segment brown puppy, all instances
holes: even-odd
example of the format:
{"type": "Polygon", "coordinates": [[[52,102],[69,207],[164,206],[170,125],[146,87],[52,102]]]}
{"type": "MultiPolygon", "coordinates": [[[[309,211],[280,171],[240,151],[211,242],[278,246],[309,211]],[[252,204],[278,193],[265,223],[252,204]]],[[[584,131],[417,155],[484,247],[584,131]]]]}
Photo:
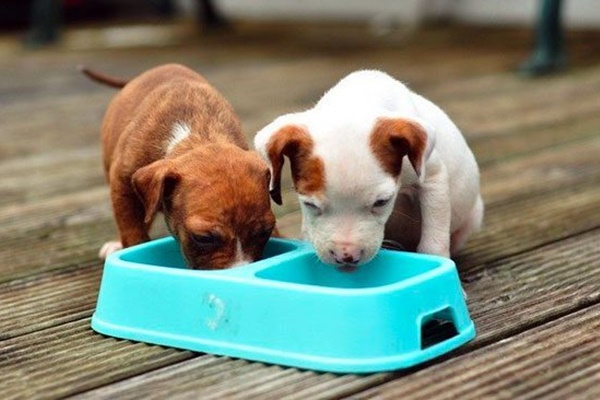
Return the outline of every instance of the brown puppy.
{"type": "Polygon", "coordinates": [[[157,212],[162,211],[170,231],[177,239],[190,266],[203,269],[222,269],[244,264],[259,259],[263,249],[275,226],[275,218],[271,210],[268,187],[270,178],[269,169],[256,153],[248,150],[248,144],[241,131],[241,125],[230,104],[203,78],[192,70],[179,65],[170,64],[153,68],[128,82],[108,77],[84,68],[83,72],[93,80],[122,89],[110,103],[103,122],[102,131],[104,169],[110,186],[113,209],[119,232],[119,242],[107,242],[99,252],[102,259],[113,251],[149,240],[148,230],[157,212]]]}

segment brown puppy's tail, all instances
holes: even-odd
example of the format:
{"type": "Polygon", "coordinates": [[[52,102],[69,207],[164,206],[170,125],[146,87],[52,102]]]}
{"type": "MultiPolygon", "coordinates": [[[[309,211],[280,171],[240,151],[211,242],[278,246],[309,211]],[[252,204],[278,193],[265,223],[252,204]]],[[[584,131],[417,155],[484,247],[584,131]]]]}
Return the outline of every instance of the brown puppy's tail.
{"type": "Polygon", "coordinates": [[[110,77],[101,73],[91,70],[84,66],[78,66],[79,70],[85,75],[92,80],[97,82],[111,87],[120,89],[124,87],[129,81],[117,78],[110,77]]]}

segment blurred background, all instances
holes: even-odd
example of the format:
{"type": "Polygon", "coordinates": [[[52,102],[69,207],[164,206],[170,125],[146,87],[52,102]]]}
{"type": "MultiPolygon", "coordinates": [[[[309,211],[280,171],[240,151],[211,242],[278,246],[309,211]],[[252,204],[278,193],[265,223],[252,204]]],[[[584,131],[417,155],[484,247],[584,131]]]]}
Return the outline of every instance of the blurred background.
{"type": "Polygon", "coordinates": [[[367,24],[373,34],[384,34],[399,28],[412,28],[433,22],[452,22],[462,24],[496,26],[521,26],[532,27],[546,12],[543,7],[558,9],[565,26],[572,28],[597,28],[600,23],[600,12],[594,0],[508,0],[499,2],[492,0],[375,0],[368,2],[353,0],[346,1],[290,0],[271,1],[263,0],[32,0],[5,0],[0,11],[0,27],[5,30],[28,30],[28,44],[32,46],[41,45],[58,40],[65,28],[80,27],[92,24],[99,29],[98,23],[111,24],[121,24],[127,21],[188,19],[193,18],[208,27],[223,26],[227,20],[243,21],[332,22],[347,22],[367,24]]]}

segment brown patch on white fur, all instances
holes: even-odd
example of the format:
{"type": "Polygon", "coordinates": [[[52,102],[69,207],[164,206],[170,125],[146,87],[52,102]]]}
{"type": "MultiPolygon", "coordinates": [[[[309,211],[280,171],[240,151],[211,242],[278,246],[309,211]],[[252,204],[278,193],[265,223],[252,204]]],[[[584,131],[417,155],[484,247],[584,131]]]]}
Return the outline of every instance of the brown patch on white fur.
{"type": "Polygon", "coordinates": [[[290,160],[292,176],[295,188],[298,193],[305,194],[313,194],[322,191],[325,185],[325,177],[324,166],[322,160],[313,154],[314,142],[304,128],[294,125],[288,125],[273,134],[266,146],[266,152],[272,166],[272,172],[271,197],[277,204],[282,205],[281,192],[281,173],[284,163],[284,155],[290,160]]]}
{"type": "Polygon", "coordinates": [[[401,171],[403,157],[407,156],[418,176],[420,176],[423,162],[423,158],[426,145],[427,137],[426,133],[421,126],[414,122],[405,119],[397,118],[380,118],[376,123],[371,134],[370,141],[370,147],[384,170],[393,176],[398,177],[401,171]]]}

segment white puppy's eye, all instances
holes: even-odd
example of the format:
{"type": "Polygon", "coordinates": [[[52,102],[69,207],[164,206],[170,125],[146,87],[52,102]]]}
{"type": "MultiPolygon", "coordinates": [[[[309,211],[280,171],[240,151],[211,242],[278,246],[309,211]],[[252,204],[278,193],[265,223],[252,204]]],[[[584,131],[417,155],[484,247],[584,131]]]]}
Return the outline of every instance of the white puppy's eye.
{"type": "Polygon", "coordinates": [[[302,201],[302,204],[314,214],[316,215],[320,215],[322,213],[322,209],[320,207],[313,203],[308,201],[302,201]]]}
{"type": "Polygon", "coordinates": [[[386,205],[390,202],[391,199],[389,198],[387,199],[380,199],[374,202],[372,206],[372,208],[378,208],[382,207],[386,205]]]}

